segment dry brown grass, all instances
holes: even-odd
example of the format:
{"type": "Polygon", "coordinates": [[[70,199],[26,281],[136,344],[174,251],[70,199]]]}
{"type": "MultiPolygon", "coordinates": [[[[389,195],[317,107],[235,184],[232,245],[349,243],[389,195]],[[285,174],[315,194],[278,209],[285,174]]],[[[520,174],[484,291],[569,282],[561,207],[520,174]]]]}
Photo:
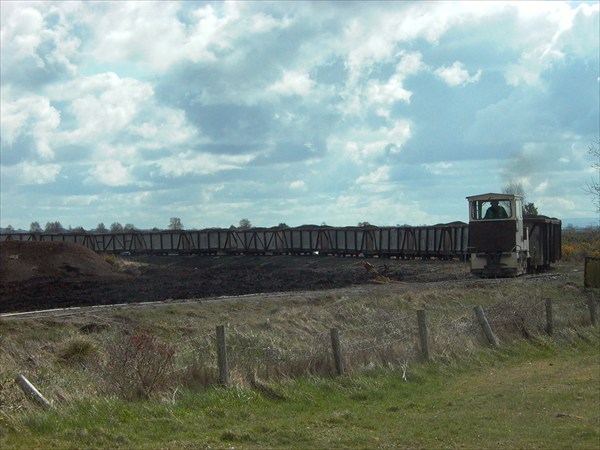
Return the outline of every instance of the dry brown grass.
{"type": "Polygon", "coordinates": [[[120,257],[112,254],[108,254],[104,256],[104,260],[109,264],[110,264],[114,271],[128,274],[137,275],[141,273],[146,270],[150,266],[147,264],[120,257]]]}
{"type": "Polygon", "coordinates": [[[316,293],[292,293],[286,296],[267,296],[227,302],[198,302],[97,310],[62,317],[0,322],[0,410],[5,413],[30,407],[12,381],[17,374],[23,373],[53,402],[69,401],[102,394],[107,379],[122,397],[168,395],[179,386],[200,390],[218,381],[215,342],[215,325],[226,325],[231,380],[245,386],[286,377],[311,376],[329,377],[335,374],[329,335],[330,328],[339,328],[347,372],[354,373],[381,367],[407,368],[421,361],[415,311],[423,308],[427,313],[431,360],[456,362],[488,345],[475,319],[473,306],[482,305],[501,343],[522,339],[536,339],[544,334],[544,299],[549,298],[554,301],[556,337],[567,336],[567,330],[589,325],[588,294],[581,286],[581,267],[570,265],[544,276],[502,280],[474,280],[458,283],[448,282],[381,286],[316,293]],[[142,347],[135,347],[136,336],[141,336],[142,347]]]}

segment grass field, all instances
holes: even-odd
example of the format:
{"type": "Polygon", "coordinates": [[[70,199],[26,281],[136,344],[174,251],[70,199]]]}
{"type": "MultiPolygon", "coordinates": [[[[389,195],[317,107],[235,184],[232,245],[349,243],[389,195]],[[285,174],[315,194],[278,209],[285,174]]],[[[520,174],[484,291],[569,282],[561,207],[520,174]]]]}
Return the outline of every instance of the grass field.
{"type": "Polygon", "coordinates": [[[520,343],[501,350],[484,349],[459,363],[428,363],[409,368],[406,382],[400,370],[376,370],[358,375],[335,378],[305,378],[269,383],[266,391],[243,388],[211,388],[204,391],[178,390],[162,400],[128,402],[111,397],[99,398],[64,405],[52,412],[31,412],[3,419],[1,446],[5,448],[545,448],[597,448],[600,437],[600,363],[598,330],[589,329],[558,345],[542,340],[532,343],[520,343]]]}
{"type": "Polygon", "coordinates": [[[230,301],[196,302],[93,310],[41,318],[0,320],[0,448],[518,448],[600,448],[600,329],[590,325],[589,300],[598,300],[597,293],[583,290],[580,265],[567,265],[541,276],[502,280],[378,285],[334,291],[254,297],[230,301]],[[232,388],[217,387],[214,334],[216,325],[227,326],[232,388]],[[54,404],[50,411],[39,409],[23,395],[13,380],[22,373],[54,404]],[[336,378],[329,345],[329,328],[339,328],[348,374],[336,378]],[[472,312],[475,305],[482,305],[501,345],[495,350],[487,344],[472,312]],[[427,311],[431,358],[426,362],[420,354],[415,311],[427,311]],[[545,334],[545,300],[553,302],[554,335],[545,334]],[[155,385],[142,380],[141,373],[150,369],[165,368],[155,385]]]}

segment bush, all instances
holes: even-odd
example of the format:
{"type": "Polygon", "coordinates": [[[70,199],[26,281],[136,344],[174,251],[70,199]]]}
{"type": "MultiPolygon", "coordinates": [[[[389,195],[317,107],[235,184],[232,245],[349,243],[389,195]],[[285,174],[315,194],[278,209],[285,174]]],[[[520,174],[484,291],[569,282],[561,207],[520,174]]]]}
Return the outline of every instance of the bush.
{"type": "Polygon", "coordinates": [[[175,351],[172,347],[160,342],[148,329],[134,334],[118,337],[112,342],[107,351],[108,355],[105,368],[107,381],[111,384],[111,388],[124,399],[147,398],[169,387],[169,377],[173,368],[175,351]]]}
{"type": "Polygon", "coordinates": [[[596,228],[592,227],[584,229],[577,229],[573,227],[566,227],[562,233],[562,259],[566,261],[580,261],[587,256],[600,256],[600,228],[596,228]]]}

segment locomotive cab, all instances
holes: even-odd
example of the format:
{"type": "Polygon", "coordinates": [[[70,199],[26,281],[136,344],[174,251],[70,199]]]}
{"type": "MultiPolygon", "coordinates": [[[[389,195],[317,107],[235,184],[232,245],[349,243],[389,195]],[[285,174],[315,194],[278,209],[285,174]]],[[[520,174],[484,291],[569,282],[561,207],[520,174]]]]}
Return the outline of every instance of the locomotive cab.
{"type": "Polygon", "coordinates": [[[515,276],[526,273],[529,255],[529,245],[528,230],[524,227],[522,206],[523,198],[517,195],[489,193],[475,196],[467,197],[469,204],[469,237],[468,252],[470,253],[471,273],[484,277],[515,276]]]}

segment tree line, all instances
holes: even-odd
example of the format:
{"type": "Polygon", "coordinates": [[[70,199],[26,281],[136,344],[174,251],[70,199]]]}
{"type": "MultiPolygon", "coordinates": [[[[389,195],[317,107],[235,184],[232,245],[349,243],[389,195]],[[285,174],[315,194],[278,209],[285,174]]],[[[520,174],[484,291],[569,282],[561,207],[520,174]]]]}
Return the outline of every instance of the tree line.
{"type": "MultiPolygon", "coordinates": [[[[31,222],[28,232],[33,233],[84,233],[88,232],[95,233],[114,233],[125,232],[144,231],[130,223],[123,225],[118,222],[114,222],[108,228],[103,222],[99,223],[96,227],[88,230],[81,226],[71,227],[65,228],[60,221],[47,222],[43,228],[38,221],[31,222]]],[[[180,218],[176,217],[171,217],[168,225],[166,229],[171,230],[185,230],[184,226],[180,218]]],[[[230,229],[249,229],[253,227],[251,222],[248,218],[244,218],[239,221],[238,227],[231,225],[230,229]]],[[[9,225],[3,230],[6,232],[15,232],[14,226],[9,225]]],[[[160,228],[154,227],[149,231],[161,231],[160,228]]],[[[287,227],[286,223],[280,223],[278,227],[287,227]]]]}
{"type": "MultiPolygon", "coordinates": [[[[87,230],[83,226],[70,227],[64,227],[59,221],[49,222],[43,227],[36,221],[31,223],[28,232],[31,233],[113,233],[143,231],[152,231],[156,232],[164,230],[156,227],[147,230],[141,229],[130,223],[123,225],[118,222],[114,222],[108,228],[104,223],[100,223],[94,228],[87,230]]],[[[246,230],[254,227],[249,219],[243,217],[236,226],[232,224],[228,229],[235,230],[246,230]]],[[[171,217],[167,230],[185,230],[184,226],[180,218],[176,217],[171,217]]],[[[367,227],[376,226],[367,221],[357,223],[357,227],[367,227]]],[[[1,231],[9,233],[16,231],[13,226],[9,225],[1,231]]],[[[290,228],[287,224],[282,222],[277,225],[277,228],[290,228]]],[[[328,226],[325,222],[321,222],[321,226],[328,226]]],[[[411,226],[407,224],[403,226],[411,226]]],[[[402,226],[397,224],[396,226],[402,226]]]]}

